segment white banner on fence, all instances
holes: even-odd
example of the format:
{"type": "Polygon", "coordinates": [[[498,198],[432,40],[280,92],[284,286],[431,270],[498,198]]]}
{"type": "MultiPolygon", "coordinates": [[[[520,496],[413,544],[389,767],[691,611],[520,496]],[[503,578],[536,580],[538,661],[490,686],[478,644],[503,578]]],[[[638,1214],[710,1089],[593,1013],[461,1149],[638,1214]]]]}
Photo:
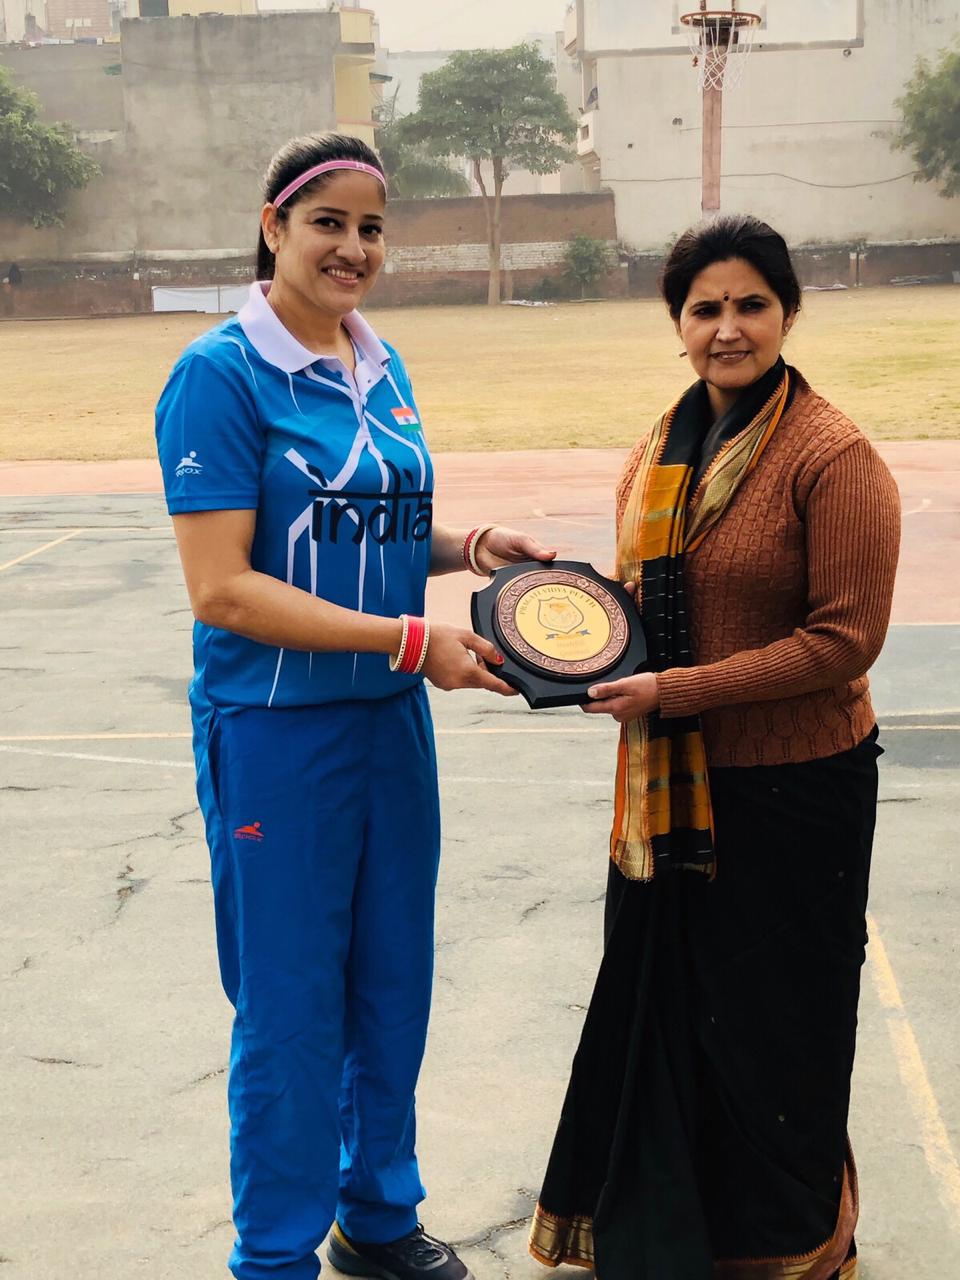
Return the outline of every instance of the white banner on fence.
{"type": "Polygon", "coordinates": [[[245,286],[170,287],[166,286],[152,287],[153,306],[154,312],[200,312],[212,314],[224,314],[237,311],[245,304],[249,289],[245,286]]]}

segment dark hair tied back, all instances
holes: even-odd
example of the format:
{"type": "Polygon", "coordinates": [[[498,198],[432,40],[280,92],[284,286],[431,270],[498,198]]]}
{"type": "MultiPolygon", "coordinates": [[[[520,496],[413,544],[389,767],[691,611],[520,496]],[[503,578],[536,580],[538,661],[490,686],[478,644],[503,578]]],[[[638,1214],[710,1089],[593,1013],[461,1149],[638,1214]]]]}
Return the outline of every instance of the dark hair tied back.
{"type": "Polygon", "coordinates": [[[714,263],[738,259],[746,261],[760,274],[778,298],[786,316],[799,311],[801,304],[801,288],[785,240],[772,227],[753,216],[741,214],[721,215],[687,230],[676,242],[661,274],[660,289],[672,318],[678,322],[693,281],[699,273],[714,263]]]}
{"type": "MultiPolygon", "coordinates": [[[[263,202],[272,202],[288,184],[313,167],[335,160],[349,160],[367,164],[383,172],[383,166],[379,157],[366,143],[355,137],[333,133],[300,136],[292,139],[282,146],[271,159],[263,180],[263,202]]],[[[291,207],[315,193],[336,176],[335,172],[319,176],[295,192],[277,212],[278,221],[286,221],[291,207]]],[[[257,252],[257,280],[272,280],[275,272],[275,256],[267,246],[261,228],[257,252]]]]}

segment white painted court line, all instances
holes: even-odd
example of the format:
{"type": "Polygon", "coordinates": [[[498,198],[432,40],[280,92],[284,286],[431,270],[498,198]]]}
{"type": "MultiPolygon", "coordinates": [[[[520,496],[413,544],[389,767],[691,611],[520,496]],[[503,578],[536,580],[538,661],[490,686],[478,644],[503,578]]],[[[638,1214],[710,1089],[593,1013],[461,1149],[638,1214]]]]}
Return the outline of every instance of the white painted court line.
{"type": "Polygon", "coordinates": [[[88,499],[115,498],[132,500],[147,498],[158,498],[163,499],[164,495],[162,490],[134,490],[111,492],[92,491],[69,492],[42,492],[29,494],[19,493],[0,493],[0,502],[14,500],[26,500],[36,502],[69,499],[88,499]]]}
{"type": "Polygon", "coordinates": [[[568,725],[559,725],[555,727],[528,727],[486,726],[470,728],[437,728],[434,733],[438,736],[506,735],[545,735],[554,734],[600,736],[610,736],[610,729],[568,725]]]}
{"type": "Polygon", "coordinates": [[[939,1197],[956,1225],[960,1223],[960,1168],[923,1061],[915,1035],[904,1006],[897,982],[875,919],[868,915],[868,925],[871,939],[868,953],[869,965],[880,1001],[886,1012],[887,1026],[902,1082],[919,1127],[921,1143],[928,1166],[937,1186],[939,1197]]]}
{"type": "Polygon", "coordinates": [[[960,731],[960,725],[954,724],[898,725],[881,724],[880,729],[881,734],[904,732],[921,732],[925,731],[952,732],[960,731]]]}
{"type": "Polygon", "coordinates": [[[0,743],[111,741],[118,741],[188,739],[192,738],[191,732],[138,732],[130,733],[109,732],[105,733],[79,734],[0,735],[0,743]]]}
{"type": "Polygon", "coordinates": [[[49,751],[0,743],[0,752],[12,754],[54,759],[65,759],[122,764],[145,765],[155,767],[181,768],[195,770],[194,760],[184,761],[176,761],[160,759],[129,757],[90,753],[49,751]]]}
{"type": "MultiPolygon", "coordinates": [[[[446,774],[441,770],[439,775],[441,788],[447,785],[462,784],[477,784],[520,787],[545,786],[556,788],[558,779],[554,777],[541,779],[533,779],[513,777],[467,776],[455,776],[446,774]]],[[[576,777],[575,786],[599,787],[610,791],[612,796],[614,779],[611,771],[611,776],[604,779],[593,779],[576,777]]]]}
{"type": "MultiPolygon", "coordinates": [[[[493,736],[566,735],[609,737],[614,733],[613,726],[594,727],[564,722],[546,725],[484,726],[457,728],[436,727],[435,736],[493,736]]],[[[154,732],[119,732],[0,735],[0,743],[38,743],[151,741],[189,740],[193,737],[191,731],[158,731],[154,732]]],[[[895,724],[884,721],[881,725],[881,733],[902,732],[960,732],[960,724],[927,723],[923,724],[895,724]]],[[[931,714],[960,715],[960,708],[949,708],[938,713],[934,711],[915,711],[896,715],[922,715],[931,714]]]]}
{"type": "MultiPolygon", "coordinates": [[[[4,744],[0,744],[0,752],[49,759],[66,759],[93,762],[194,770],[194,761],[171,760],[120,756],[95,753],[52,751],[4,744]]],[[[531,779],[491,776],[454,776],[441,773],[441,783],[446,784],[476,784],[525,787],[534,786],[556,786],[556,778],[531,779]]],[[[610,789],[612,785],[612,778],[598,779],[577,778],[577,785],[610,789]]]]}
{"type": "MultiPolygon", "coordinates": [[[[79,533],[94,534],[109,532],[137,533],[158,532],[173,534],[172,526],[168,525],[158,526],[110,526],[91,526],[75,531],[79,533]]],[[[14,534],[28,532],[62,533],[68,531],[64,527],[50,526],[36,526],[22,525],[18,526],[0,526],[0,534],[14,534]]]]}
{"type": "MultiPolygon", "coordinates": [[[[186,739],[192,739],[192,732],[126,733],[110,732],[87,734],[78,733],[58,734],[34,734],[0,735],[0,743],[40,743],[114,741],[140,741],[186,739]]],[[[594,736],[609,736],[609,730],[577,726],[557,726],[544,727],[482,727],[457,729],[439,728],[435,729],[436,736],[490,735],[499,734],[572,734],[594,736]]]]}
{"type": "Polygon", "coordinates": [[[0,565],[0,572],[9,569],[61,544],[75,537],[86,530],[80,529],[73,529],[60,537],[41,546],[23,554],[0,565]]]}
{"type": "Polygon", "coordinates": [[[878,718],[887,723],[899,720],[904,721],[924,716],[947,716],[960,715],[960,707],[928,707],[878,713],[878,718]]]}

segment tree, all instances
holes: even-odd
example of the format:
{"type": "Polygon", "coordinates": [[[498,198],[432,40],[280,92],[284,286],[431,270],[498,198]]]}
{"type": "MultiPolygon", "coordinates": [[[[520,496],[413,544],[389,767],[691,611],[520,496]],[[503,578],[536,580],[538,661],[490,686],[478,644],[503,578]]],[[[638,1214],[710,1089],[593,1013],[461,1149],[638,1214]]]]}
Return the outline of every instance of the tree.
{"type": "Polygon", "coordinates": [[[469,185],[461,173],[456,172],[443,159],[431,154],[423,144],[413,143],[405,139],[401,131],[402,119],[396,115],[397,94],[383,109],[377,135],[377,145],[388,179],[391,193],[401,199],[418,199],[469,195],[469,185]]]}
{"type": "Polygon", "coordinates": [[[422,146],[405,142],[399,134],[398,124],[382,126],[377,135],[377,146],[388,178],[391,195],[401,199],[424,199],[436,197],[467,196],[470,192],[469,185],[463,175],[453,169],[442,159],[432,155],[422,146]]]}
{"type": "Polygon", "coordinates": [[[581,299],[586,296],[586,290],[604,275],[611,265],[608,247],[604,241],[578,234],[569,241],[565,255],[565,275],[579,286],[581,299]]]}
{"type": "Polygon", "coordinates": [[[0,66],[0,216],[32,224],[36,227],[62,224],[70,190],[81,188],[100,171],[96,163],[78,148],[67,124],[45,124],[40,118],[40,103],[34,94],[17,86],[8,70],[0,66]]]}
{"type": "Polygon", "coordinates": [[[945,49],[934,67],[925,59],[918,60],[914,74],[896,104],[903,114],[903,123],[893,142],[896,147],[911,153],[919,167],[915,181],[941,182],[941,194],[946,197],[960,194],[960,49],[945,49]]]}
{"type": "Polygon", "coordinates": [[[500,302],[502,192],[511,168],[522,168],[538,174],[555,173],[571,155],[570,144],[575,136],[575,125],[564,99],[555,88],[553,66],[533,45],[521,44],[506,50],[478,50],[455,53],[441,68],[422,77],[417,112],[404,118],[399,128],[408,141],[424,145],[431,155],[468,157],[484,203],[488,234],[490,273],[488,301],[492,304],[500,302]],[[481,167],[486,160],[493,168],[493,192],[488,191],[481,167]]]}

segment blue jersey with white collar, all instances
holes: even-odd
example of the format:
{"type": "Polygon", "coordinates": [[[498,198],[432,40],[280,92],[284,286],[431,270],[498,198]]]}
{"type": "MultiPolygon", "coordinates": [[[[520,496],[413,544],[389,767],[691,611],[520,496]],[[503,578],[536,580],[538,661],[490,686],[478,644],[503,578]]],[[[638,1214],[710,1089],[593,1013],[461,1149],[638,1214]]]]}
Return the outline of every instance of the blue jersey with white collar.
{"type": "MultiPolygon", "coordinates": [[[[257,511],[252,568],[343,607],[379,615],[422,614],[430,557],[433,510],[433,472],[408,376],[397,353],[383,344],[356,311],[344,320],[358,356],[354,375],[335,357],[320,357],[306,349],[281,325],[258,283],[241,313],[191,343],[175,365],[157,407],[156,435],[170,514],[229,509],[257,511]]],[[[394,695],[420,679],[390,672],[385,654],[301,653],[264,645],[197,622],[194,632],[194,701],[219,706],[295,706],[394,695]]]]}

